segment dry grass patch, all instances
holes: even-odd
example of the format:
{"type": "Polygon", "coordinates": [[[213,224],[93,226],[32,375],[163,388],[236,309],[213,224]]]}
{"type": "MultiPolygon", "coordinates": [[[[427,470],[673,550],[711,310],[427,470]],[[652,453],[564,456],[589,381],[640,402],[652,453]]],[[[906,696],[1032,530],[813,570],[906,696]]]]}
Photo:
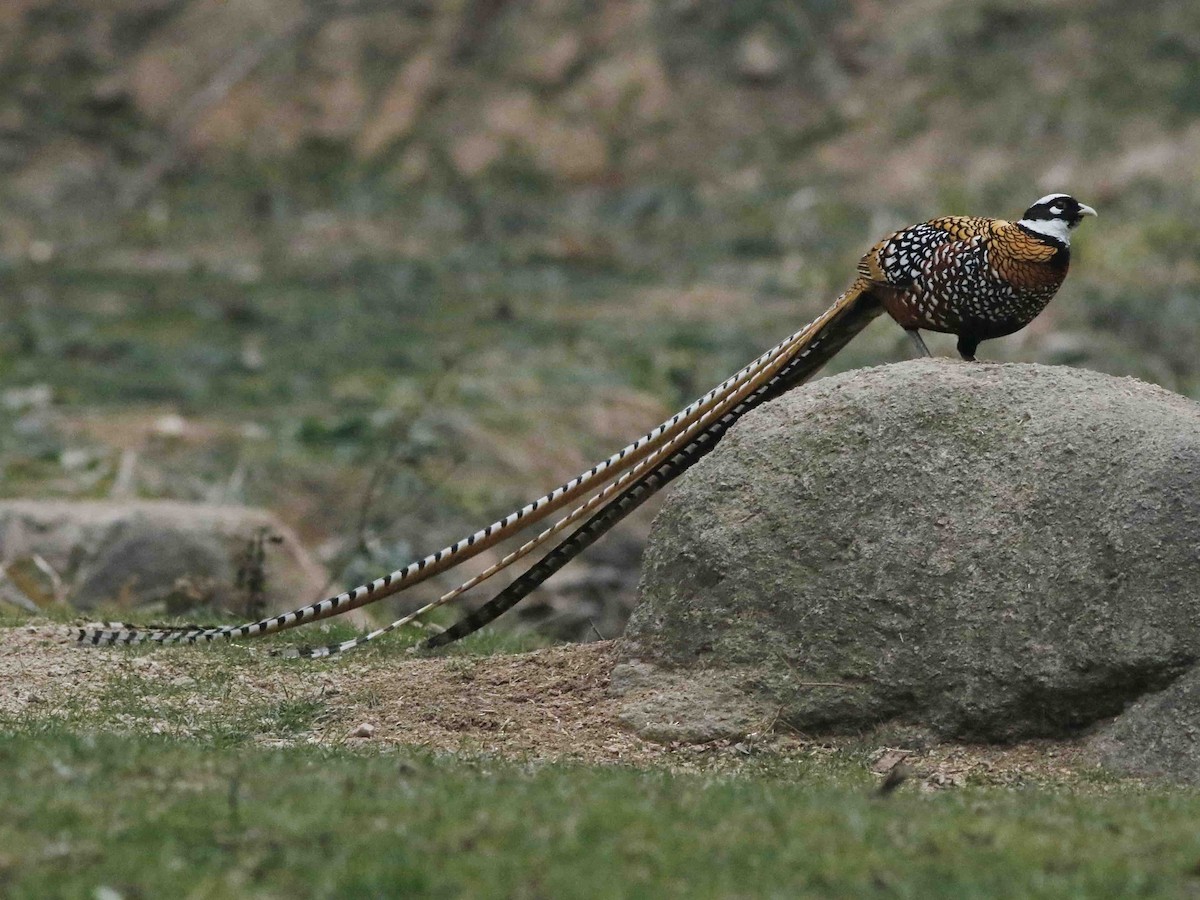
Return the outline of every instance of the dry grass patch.
{"type": "Polygon", "coordinates": [[[718,741],[702,745],[660,744],[643,740],[621,726],[619,701],[608,694],[613,642],[559,646],[522,653],[421,658],[397,649],[319,661],[277,660],[252,645],[202,647],[82,648],[61,641],[60,625],[0,629],[0,682],[11,688],[0,692],[0,718],[28,725],[53,719],[103,732],[159,733],[194,740],[276,747],[310,745],[358,750],[415,747],[437,753],[527,760],[656,766],[677,770],[733,771],[753,758],[755,764],[848,755],[881,779],[899,762],[907,773],[904,789],[943,790],[970,784],[1102,784],[1116,781],[1098,773],[1075,742],[1034,741],[1005,747],[947,744],[914,751],[890,747],[885,736],[861,735],[835,739],[789,733],[783,729],[744,741],[718,741]]]}

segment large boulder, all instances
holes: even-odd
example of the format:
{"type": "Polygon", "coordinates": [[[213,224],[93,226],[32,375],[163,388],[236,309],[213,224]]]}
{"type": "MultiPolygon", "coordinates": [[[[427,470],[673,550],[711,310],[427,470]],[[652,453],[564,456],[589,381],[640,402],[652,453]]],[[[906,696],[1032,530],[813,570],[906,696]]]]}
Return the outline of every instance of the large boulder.
{"type": "Polygon", "coordinates": [[[82,610],[97,608],[131,610],[146,615],[158,612],[186,614],[216,608],[252,616],[291,609],[316,599],[328,588],[325,570],[312,560],[293,532],[266,511],[244,507],[203,505],[166,501],[109,502],[12,500],[0,502],[0,560],[6,575],[0,600],[34,609],[58,601],[82,610]]]}
{"type": "Polygon", "coordinates": [[[776,719],[802,731],[854,731],[882,724],[910,726],[939,737],[988,740],[1071,734],[1118,713],[1145,693],[1163,690],[1200,657],[1200,405],[1145,383],[1076,369],[922,360],[834,376],[794,391],[744,418],[713,453],[680,479],[655,522],[645,555],[641,597],[623,640],[613,687],[626,696],[626,721],[647,736],[699,740],[760,729],[776,719]]]}

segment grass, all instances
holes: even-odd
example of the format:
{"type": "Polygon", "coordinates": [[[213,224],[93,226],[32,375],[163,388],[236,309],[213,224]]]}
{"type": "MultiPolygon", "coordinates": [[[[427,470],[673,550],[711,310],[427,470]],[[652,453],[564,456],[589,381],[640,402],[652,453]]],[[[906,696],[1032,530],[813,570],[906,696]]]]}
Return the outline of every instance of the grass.
{"type": "Polygon", "coordinates": [[[1178,896],[1200,889],[1200,799],[1195,794],[1115,787],[1001,789],[979,786],[928,796],[905,790],[883,800],[853,754],[814,753],[787,759],[748,760],[736,773],[691,774],[571,765],[532,766],[479,759],[449,759],[408,751],[228,748],[150,737],[124,738],[40,726],[15,729],[1,744],[0,892],[7,897],[92,897],[104,886],[123,896],[723,897],[734,896],[1057,897],[1074,896],[1178,896]]]}
{"type": "MultiPolygon", "coordinates": [[[[1002,786],[988,768],[969,768],[965,786],[925,794],[911,781],[881,798],[867,766],[875,741],[678,750],[641,766],[500,760],[474,752],[439,754],[411,747],[345,740],[310,746],[349,694],[325,695],[322,673],[341,662],[249,659],[238,646],[201,647],[205,665],[179,667],[179,653],[135,646],[90,701],[53,709],[37,704],[0,720],[0,896],[17,898],[122,896],[483,897],[1047,897],[1190,896],[1200,889],[1200,794],[1193,790],[1146,786],[1089,769],[1005,770],[1002,786]]],[[[518,647],[510,636],[465,643],[452,667],[467,679],[482,655],[518,647]]],[[[384,665],[398,651],[394,640],[355,659],[384,665]]],[[[344,640],[353,631],[335,623],[321,639],[344,640]]]]}

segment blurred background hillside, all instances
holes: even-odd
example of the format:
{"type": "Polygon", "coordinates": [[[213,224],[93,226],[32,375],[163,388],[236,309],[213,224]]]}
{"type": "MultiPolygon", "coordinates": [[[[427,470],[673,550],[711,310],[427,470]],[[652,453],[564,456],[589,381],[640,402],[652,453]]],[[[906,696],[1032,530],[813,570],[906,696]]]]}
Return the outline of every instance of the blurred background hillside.
{"type": "MultiPolygon", "coordinates": [[[[860,253],[891,228],[949,212],[1015,217],[1040,194],[1064,189],[1100,210],[1076,238],[1073,274],[1048,311],[1023,333],[983,345],[982,357],[1067,364],[1133,375],[1200,399],[1200,5],[1192,0],[981,0],[741,0],[587,1],[577,0],[8,0],[0,5],[0,472],[6,497],[164,497],[268,506],[297,528],[343,584],[383,573],[490,520],[621,446],[820,312],[849,280],[860,253]]],[[[526,613],[570,637],[616,631],[632,595],[649,509],[609,538],[526,613]]],[[[839,357],[831,371],[907,358],[903,332],[881,320],[839,357]]],[[[953,339],[930,344],[950,356],[953,339]]]]}

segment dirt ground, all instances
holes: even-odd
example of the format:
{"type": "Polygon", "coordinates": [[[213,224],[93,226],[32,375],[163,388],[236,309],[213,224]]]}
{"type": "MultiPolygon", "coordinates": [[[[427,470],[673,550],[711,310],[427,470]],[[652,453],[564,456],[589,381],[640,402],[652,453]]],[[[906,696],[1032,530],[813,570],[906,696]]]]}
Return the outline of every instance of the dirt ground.
{"type": "Polygon", "coordinates": [[[0,718],[19,720],[66,717],[92,728],[173,733],[185,738],[209,726],[232,708],[307,700],[322,712],[297,734],[279,735],[266,724],[258,742],[268,747],[294,744],[415,746],[433,751],[529,760],[576,760],[591,764],[659,765],[682,770],[734,767],[749,755],[807,756],[852,750],[881,780],[896,767],[927,790],[951,788],[968,782],[1073,781],[1090,767],[1074,743],[1030,742],[1004,747],[946,744],[913,752],[872,742],[869,736],[832,740],[779,732],[700,745],[660,744],[642,740],[620,724],[620,702],[608,694],[614,642],[562,646],[525,653],[485,657],[399,658],[358,663],[348,656],[319,666],[271,659],[256,652],[215,654],[205,647],[160,648],[132,653],[126,648],[82,648],[63,640],[66,629],[58,625],[0,629],[0,718]],[[120,685],[120,709],[104,718],[115,685],[120,685]]]}

